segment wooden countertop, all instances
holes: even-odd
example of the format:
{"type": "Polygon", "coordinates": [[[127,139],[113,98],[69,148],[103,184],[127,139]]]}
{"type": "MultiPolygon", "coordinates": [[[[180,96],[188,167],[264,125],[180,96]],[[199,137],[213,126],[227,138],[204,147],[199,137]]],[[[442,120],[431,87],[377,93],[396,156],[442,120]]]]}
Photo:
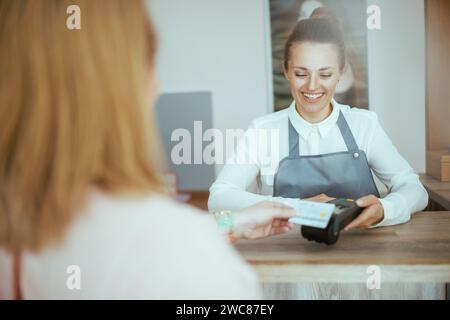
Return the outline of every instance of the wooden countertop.
{"type": "Polygon", "coordinates": [[[423,212],[414,214],[410,222],[401,225],[363,230],[355,230],[342,233],[337,243],[333,247],[308,241],[301,236],[298,225],[289,234],[258,240],[247,240],[237,242],[236,247],[246,260],[256,269],[261,281],[268,282],[344,282],[365,283],[369,275],[367,267],[371,265],[376,265],[380,267],[382,281],[389,282],[450,282],[450,212],[423,212]]]}
{"type": "Polygon", "coordinates": [[[188,199],[187,203],[200,209],[206,211],[208,211],[208,206],[207,206],[209,195],[209,191],[207,190],[198,190],[194,191],[182,191],[183,194],[186,194],[190,196],[189,201],[188,199]]]}
{"type": "Polygon", "coordinates": [[[429,194],[431,200],[435,201],[440,205],[446,210],[450,210],[450,182],[442,182],[430,176],[424,174],[420,174],[420,179],[424,186],[427,190],[429,194]]]}

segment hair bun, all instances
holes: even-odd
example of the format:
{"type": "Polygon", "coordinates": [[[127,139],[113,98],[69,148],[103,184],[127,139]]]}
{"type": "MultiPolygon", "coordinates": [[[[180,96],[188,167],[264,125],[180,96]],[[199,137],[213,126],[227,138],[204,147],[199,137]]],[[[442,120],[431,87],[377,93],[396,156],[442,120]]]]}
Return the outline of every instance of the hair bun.
{"type": "Polygon", "coordinates": [[[341,71],[344,69],[346,62],[346,54],[344,36],[340,22],[328,7],[319,7],[312,12],[309,18],[300,20],[296,24],[286,42],[284,53],[284,66],[285,70],[288,70],[288,63],[290,56],[290,48],[295,43],[307,42],[326,43],[332,44],[337,47],[339,59],[339,67],[341,71]]]}
{"type": "Polygon", "coordinates": [[[342,27],[339,19],[338,18],[329,7],[325,6],[321,6],[313,10],[313,11],[310,16],[310,19],[325,19],[329,21],[331,23],[338,26],[338,27],[342,27]]]}

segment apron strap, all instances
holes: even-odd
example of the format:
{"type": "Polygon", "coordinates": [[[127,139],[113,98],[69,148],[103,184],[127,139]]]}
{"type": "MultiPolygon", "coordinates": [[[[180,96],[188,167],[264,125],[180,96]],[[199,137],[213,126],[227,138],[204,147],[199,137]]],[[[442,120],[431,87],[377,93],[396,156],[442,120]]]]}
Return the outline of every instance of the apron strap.
{"type": "Polygon", "coordinates": [[[16,251],[14,251],[13,256],[13,262],[12,266],[13,274],[13,289],[14,299],[17,300],[22,300],[21,287],[21,256],[20,252],[16,251]]]}
{"type": "MultiPolygon", "coordinates": [[[[359,150],[358,146],[350,129],[347,122],[344,117],[340,110],[339,115],[337,122],[338,128],[339,128],[344,141],[347,147],[348,151],[355,152],[359,150]]],[[[299,135],[289,119],[289,157],[298,157],[300,153],[299,146],[299,135]]]]}
{"type": "Polygon", "coordinates": [[[347,147],[348,151],[353,152],[355,152],[359,150],[358,146],[350,129],[347,122],[344,117],[341,111],[338,118],[337,123],[344,141],[347,147]]]}
{"type": "Polygon", "coordinates": [[[289,119],[288,121],[289,123],[289,156],[292,157],[298,157],[300,153],[299,152],[299,135],[289,119]]]}

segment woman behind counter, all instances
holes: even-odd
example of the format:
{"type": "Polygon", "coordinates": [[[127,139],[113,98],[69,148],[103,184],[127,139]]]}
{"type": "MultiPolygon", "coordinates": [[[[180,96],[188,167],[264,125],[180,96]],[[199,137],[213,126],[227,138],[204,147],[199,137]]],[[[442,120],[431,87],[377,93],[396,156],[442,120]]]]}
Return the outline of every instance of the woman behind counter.
{"type": "Polygon", "coordinates": [[[424,209],[428,201],[428,195],[411,167],[399,153],[380,125],[376,114],[372,111],[363,110],[340,104],[333,99],[337,85],[346,67],[345,46],[342,33],[334,17],[323,17],[323,8],[320,16],[299,21],[285,44],[284,74],[290,86],[293,102],[287,109],[254,120],[246,134],[210,189],[209,208],[211,212],[225,208],[237,210],[263,200],[268,200],[292,203],[293,199],[312,199],[318,201],[327,201],[333,198],[351,198],[357,200],[357,204],[366,209],[345,229],[392,225],[409,221],[411,213],[424,209]],[[255,139],[254,129],[270,131],[275,129],[279,134],[279,140],[264,139],[261,135],[255,139]],[[385,197],[381,198],[372,176],[372,171],[390,191],[385,197]]]}

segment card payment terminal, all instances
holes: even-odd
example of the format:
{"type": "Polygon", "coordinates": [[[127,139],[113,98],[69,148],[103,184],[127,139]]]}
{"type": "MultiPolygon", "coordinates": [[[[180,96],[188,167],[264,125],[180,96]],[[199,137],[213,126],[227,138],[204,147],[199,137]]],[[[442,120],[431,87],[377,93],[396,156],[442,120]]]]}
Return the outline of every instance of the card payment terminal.
{"type": "Polygon", "coordinates": [[[357,206],[355,202],[351,199],[334,199],[334,200],[327,202],[335,204],[335,208],[326,228],[324,229],[302,225],[301,230],[302,236],[308,240],[331,245],[336,243],[340,235],[340,231],[359,215],[364,209],[357,206]]]}

